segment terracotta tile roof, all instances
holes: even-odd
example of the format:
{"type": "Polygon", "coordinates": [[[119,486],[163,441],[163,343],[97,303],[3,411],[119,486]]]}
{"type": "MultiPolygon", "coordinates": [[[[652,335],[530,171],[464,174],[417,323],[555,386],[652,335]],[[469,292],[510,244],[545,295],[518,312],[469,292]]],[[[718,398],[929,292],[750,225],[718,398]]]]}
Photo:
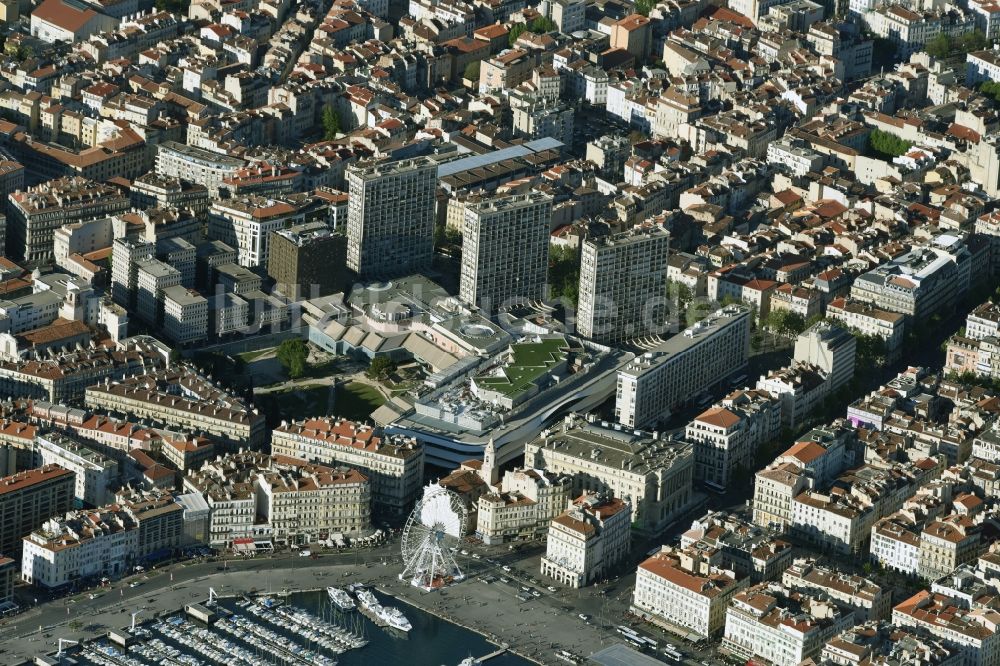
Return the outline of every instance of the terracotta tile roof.
{"type": "Polygon", "coordinates": [[[711,408],[696,417],[695,421],[700,421],[717,427],[728,428],[733,426],[740,422],[740,417],[729,410],[724,408],[711,408]]]}
{"type": "Polygon", "coordinates": [[[826,452],[825,448],[815,442],[805,441],[796,443],[786,451],[783,455],[793,457],[805,464],[812,462],[821,456],[826,452]]]}
{"type": "Polygon", "coordinates": [[[74,2],[66,2],[66,0],[46,0],[32,12],[32,16],[70,32],[77,32],[98,14],[95,10],[85,7],[82,3],[74,2]]]}

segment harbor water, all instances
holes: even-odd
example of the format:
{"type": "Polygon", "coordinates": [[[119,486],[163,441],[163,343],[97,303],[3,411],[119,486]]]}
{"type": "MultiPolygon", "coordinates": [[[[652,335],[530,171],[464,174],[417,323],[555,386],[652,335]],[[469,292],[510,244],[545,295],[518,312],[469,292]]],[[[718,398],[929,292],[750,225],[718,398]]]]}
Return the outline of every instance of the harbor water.
{"type": "MultiPolygon", "coordinates": [[[[412,629],[405,635],[393,630],[379,627],[358,611],[342,612],[332,604],[325,590],[308,592],[295,592],[289,595],[274,597],[286,603],[361,634],[368,640],[368,645],[360,649],[351,650],[337,656],[339,666],[364,666],[404,664],[408,666],[456,666],[468,657],[481,657],[496,651],[497,647],[478,634],[448,622],[414,607],[399,599],[376,592],[379,601],[385,605],[398,607],[412,623],[412,629]]],[[[506,652],[483,663],[487,666],[528,666],[531,662],[506,652]]],[[[234,600],[219,600],[228,608],[234,600]]]]}

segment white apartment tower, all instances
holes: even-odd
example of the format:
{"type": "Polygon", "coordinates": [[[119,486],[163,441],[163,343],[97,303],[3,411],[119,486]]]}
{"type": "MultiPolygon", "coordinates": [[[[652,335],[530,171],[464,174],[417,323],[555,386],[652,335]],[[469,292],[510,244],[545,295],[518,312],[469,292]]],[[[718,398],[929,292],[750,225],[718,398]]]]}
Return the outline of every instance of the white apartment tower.
{"type": "Polygon", "coordinates": [[[669,251],[669,234],[662,226],[652,226],[585,241],[582,248],[577,325],[581,336],[602,342],[617,342],[659,332],[666,320],[667,278],[669,251]]]}
{"type": "Polygon", "coordinates": [[[434,218],[437,165],[429,159],[420,158],[389,163],[353,165],[347,171],[349,190],[347,233],[348,241],[347,264],[360,278],[397,276],[415,273],[431,264],[433,252],[434,218]]]}
{"type": "Polygon", "coordinates": [[[238,250],[238,263],[242,266],[253,269],[268,267],[270,234],[302,222],[303,218],[297,207],[285,201],[250,195],[214,202],[210,208],[208,228],[210,239],[220,240],[238,250]]]}
{"type": "Polygon", "coordinates": [[[829,322],[823,321],[812,326],[797,337],[794,350],[794,360],[815,365],[821,369],[830,383],[829,391],[833,392],[850,381],[854,377],[855,365],[856,341],[853,335],[845,328],[829,322]]]}
{"type": "Polygon", "coordinates": [[[671,410],[684,403],[745,367],[749,354],[750,332],[750,309],[742,305],[731,305],[721,309],[635,359],[619,369],[617,381],[616,420],[630,428],[643,428],[669,416],[671,410]]]}
{"type": "Polygon", "coordinates": [[[548,247],[552,209],[552,197],[542,193],[495,197],[480,201],[467,203],[464,207],[460,298],[467,303],[480,306],[484,311],[495,312],[502,303],[539,300],[545,297],[548,257],[548,247]]]}
{"type": "Polygon", "coordinates": [[[172,266],[156,259],[140,259],[137,263],[137,294],[136,299],[138,316],[150,324],[157,325],[162,322],[163,304],[163,290],[169,287],[181,285],[182,277],[181,272],[172,266]]]}
{"type": "Polygon", "coordinates": [[[208,301],[196,291],[187,288],[181,285],[167,287],[163,291],[163,300],[164,314],[163,333],[172,341],[178,344],[187,344],[201,341],[207,338],[209,314],[208,301]]]}
{"type": "Polygon", "coordinates": [[[130,309],[135,307],[138,282],[138,261],[155,255],[155,244],[126,238],[119,238],[114,240],[112,252],[112,280],[111,289],[112,299],[118,304],[130,309]]]}

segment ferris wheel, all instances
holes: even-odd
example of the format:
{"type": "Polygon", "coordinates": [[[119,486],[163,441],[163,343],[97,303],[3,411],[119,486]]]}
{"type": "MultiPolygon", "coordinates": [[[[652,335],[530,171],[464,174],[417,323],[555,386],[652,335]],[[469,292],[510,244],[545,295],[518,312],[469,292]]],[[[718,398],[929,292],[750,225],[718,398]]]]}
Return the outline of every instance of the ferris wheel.
{"type": "Polygon", "coordinates": [[[402,533],[401,548],[404,566],[400,579],[409,580],[412,585],[429,591],[464,578],[452,551],[464,534],[468,516],[466,507],[458,495],[436,484],[432,484],[425,488],[423,497],[418,501],[409,517],[402,533]]]}

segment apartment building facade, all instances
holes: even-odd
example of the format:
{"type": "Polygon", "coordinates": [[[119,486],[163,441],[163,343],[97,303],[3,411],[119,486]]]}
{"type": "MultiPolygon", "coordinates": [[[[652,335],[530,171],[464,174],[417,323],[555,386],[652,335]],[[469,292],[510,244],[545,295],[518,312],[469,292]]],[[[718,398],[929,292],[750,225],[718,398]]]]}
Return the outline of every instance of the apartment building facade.
{"type": "Polygon", "coordinates": [[[537,538],[544,535],[552,519],[564,511],[571,497],[572,478],[543,469],[522,468],[506,471],[499,483],[490,484],[493,489],[480,496],[476,503],[476,536],[489,546],[519,539],[537,538]]]}
{"type": "Polygon", "coordinates": [[[552,196],[540,193],[492,197],[465,203],[462,230],[462,257],[459,292],[460,298],[468,304],[478,306],[486,312],[496,312],[502,305],[544,299],[548,271],[549,239],[552,210],[552,196]]]}
{"type": "Polygon", "coordinates": [[[203,432],[216,438],[222,443],[234,446],[262,447],[266,440],[266,428],[264,416],[256,409],[234,399],[215,400],[184,397],[156,389],[156,379],[140,376],[116,382],[106,381],[100,384],[88,386],[85,391],[85,403],[87,407],[120,414],[131,414],[138,418],[156,419],[169,427],[191,432],[203,432]]]}
{"type": "Polygon", "coordinates": [[[765,392],[749,391],[737,391],[727,396],[720,404],[702,412],[685,427],[685,440],[693,444],[695,459],[695,479],[717,488],[725,488],[731,481],[734,474],[741,470],[749,473],[754,464],[759,447],[777,438],[781,430],[781,414],[780,403],[765,392]]]}
{"type": "Polygon", "coordinates": [[[0,553],[16,559],[21,556],[21,539],[49,519],[67,512],[72,508],[76,479],[73,472],[56,465],[47,465],[0,478],[0,553]]]}
{"type": "Polygon", "coordinates": [[[245,542],[290,545],[329,540],[335,533],[356,535],[367,533],[371,526],[371,488],[367,477],[356,470],[313,464],[282,456],[244,451],[219,457],[184,477],[184,491],[201,493],[209,507],[209,545],[222,548],[245,542]]]}
{"type": "Polygon", "coordinates": [[[547,535],[546,552],[541,561],[541,574],[572,588],[584,587],[610,572],[612,568],[626,557],[630,549],[631,505],[629,501],[605,495],[589,494],[581,496],[574,501],[569,509],[552,520],[547,535]]]}
{"type": "Polygon", "coordinates": [[[630,510],[636,529],[642,533],[656,535],[688,510],[694,495],[692,487],[694,460],[691,444],[680,441],[661,439],[652,433],[633,430],[605,422],[591,421],[576,415],[568,415],[561,424],[542,431],[541,436],[525,444],[525,465],[572,477],[572,493],[578,494],[590,491],[600,491],[630,500],[630,510]]]}
{"type": "Polygon", "coordinates": [[[426,158],[370,165],[351,165],[347,171],[349,194],[347,229],[347,267],[361,278],[400,276],[418,272],[430,265],[433,253],[435,197],[437,178],[437,164],[426,158]]]}
{"type": "Polygon", "coordinates": [[[9,198],[9,213],[7,223],[7,247],[14,257],[21,258],[31,265],[54,260],[54,233],[66,223],[88,219],[106,217],[127,211],[130,204],[129,200],[112,186],[73,176],[48,181],[25,190],[12,193],[9,198]]]}
{"type": "Polygon", "coordinates": [[[581,336],[601,342],[610,343],[666,332],[667,278],[670,239],[667,231],[662,226],[650,226],[600,238],[585,240],[582,246],[577,317],[577,328],[581,336]]]}
{"type": "Polygon", "coordinates": [[[746,366],[749,353],[750,331],[750,308],[739,305],[730,305],[720,310],[627,364],[618,371],[615,413],[617,421],[632,428],[647,427],[668,416],[671,410],[693,398],[746,366]]]}
{"type": "Polygon", "coordinates": [[[210,197],[217,198],[225,180],[233,176],[237,170],[246,165],[244,160],[193,146],[172,141],[166,141],[157,145],[155,172],[161,176],[180,179],[204,186],[207,190],[210,197]]]}
{"type": "Polygon", "coordinates": [[[335,418],[323,419],[312,419],[290,423],[284,422],[272,432],[271,450],[273,454],[300,461],[315,462],[324,465],[344,465],[359,470],[370,480],[372,497],[376,511],[401,517],[407,513],[423,487],[424,449],[414,438],[396,434],[387,434],[370,426],[335,418]]]}
{"type": "Polygon", "coordinates": [[[730,600],[746,585],[748,579],[739,577],[731,570],[722,569],[711,564],[705,556],[696,550],[675,550],[665,546],[657,553],[640,563],[637,571],[632,606],[634,612],[670,630],[685,636],[690,632],[706,639],[717,635],[725,628],[726,614],[730,600]]]}
{"type": "Polygon", "coordinates": [[[828,640],[854,624],[854,614],[821,597],[792,591],[777,583],[762,583],[737,593],[730,603],[727,613],[723,645],[732,653],[747,659],[760,658],[776,666],[796,666],[804,660],[818,655],[828,640]]]}
{"type": "Polygon", "coordinates": [[[209,210],[208,234],[210,239],[222,241],[237,250],[239,265],[252,269],[260,268],[266,269],[268,265],[271,235],[276,232],[303,222],[303,213],[298,207],[286,201],[270,199],[253,195],[245,195],[237,198],[214,201],[209,210]]]}
{"type": "Polygon", "coordinates": [[[120,470],[117,462],[71,437],[57,432],[51,432],[35,436],[35,453],[43,465],[57,465],[74,473],[75,477],[74,498],[85,506],[96,507],[103,506],[111,501],[120,480],[120,470]]]}
{"type": "Polygon", "coordinates": [[[892,622],[901,627],[912,627],[925,630],[937,637],[958,646],[965,664],[972,666],[994,666],[1000,658],[1000,636],[996,629],[998,618],[995,609],[987,612],[971,610],[948,595],[922,590],[893,607],[892,622]]]}

